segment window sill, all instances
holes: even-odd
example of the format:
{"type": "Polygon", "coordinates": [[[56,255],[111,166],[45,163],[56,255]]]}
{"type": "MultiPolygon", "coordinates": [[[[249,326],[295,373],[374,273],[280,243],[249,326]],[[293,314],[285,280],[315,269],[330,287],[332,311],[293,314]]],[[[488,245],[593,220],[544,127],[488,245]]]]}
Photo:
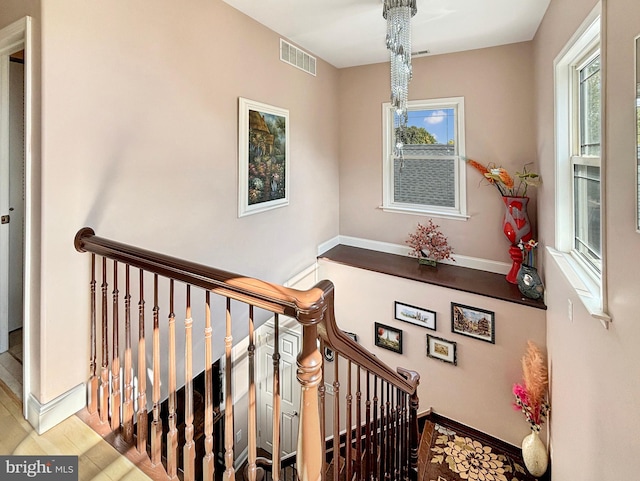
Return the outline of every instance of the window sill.
{"type": "Polygon", "coordinates": [[[468,220],[471,216],[455,212],[432,211],[415,208],[392,206],[385,206],[383,205],[378,208],[385,212],[415,215],[426,216],[437,218],[441,218],[464,221],[468,220]]]}
{"type": "Polygon", "coordinates": [[[599,285],[579,264],[569,253],[562,252],[548,246],[546,246],[547,251],[576,293],[582,303],[591,317],[600,321],[605,329],[609,329],[609,324],[613,319],[602,309],[603,301],[599,285]]]}

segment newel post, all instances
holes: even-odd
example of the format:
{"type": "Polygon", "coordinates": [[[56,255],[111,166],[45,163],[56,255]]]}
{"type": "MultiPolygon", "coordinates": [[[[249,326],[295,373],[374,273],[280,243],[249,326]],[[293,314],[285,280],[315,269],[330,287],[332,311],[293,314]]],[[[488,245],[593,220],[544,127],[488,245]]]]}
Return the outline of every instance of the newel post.
{"type": "Polygon", "coordinates": [[[320,321],[327,306],[322,305],[313,310],[298,315],[298,320],[303,326],[302,349],[297,358],[297,377],[301,387],[301,399],[299,429],[297,450],[298,454],[297,463],[298,478],[302,481],[317,481],[321,479],[324,452],[320,419],[318,395],[318,389],[322,379],[322,357],[317,344],[317,325],[320,321]]]}

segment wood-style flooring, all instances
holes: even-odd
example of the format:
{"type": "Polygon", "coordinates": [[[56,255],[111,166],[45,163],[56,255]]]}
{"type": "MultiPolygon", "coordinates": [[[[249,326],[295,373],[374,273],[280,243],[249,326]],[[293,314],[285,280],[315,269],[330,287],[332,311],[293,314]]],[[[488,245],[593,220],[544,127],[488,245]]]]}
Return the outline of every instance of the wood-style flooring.
{"type": "Polygon", "coordinates": [[[19,399],[22,400],[23,392],[23,342],[22,329],[18,329],[9,333],[9,350],[0,354],[0,381],[4,382],[19,399]]]}
{"type": "Polygon", "coordinates": [[[100,436],[76,416],[72,416],[42,435],[38,435],[23,417],[21,401],[17,397],[1,380],[0,383],[0,455],[79,455],[78,467],[79,481],[115,481],[119,480],[134,481],[148,481],[152,480],[133,463],[123,456],[100,436]]]}

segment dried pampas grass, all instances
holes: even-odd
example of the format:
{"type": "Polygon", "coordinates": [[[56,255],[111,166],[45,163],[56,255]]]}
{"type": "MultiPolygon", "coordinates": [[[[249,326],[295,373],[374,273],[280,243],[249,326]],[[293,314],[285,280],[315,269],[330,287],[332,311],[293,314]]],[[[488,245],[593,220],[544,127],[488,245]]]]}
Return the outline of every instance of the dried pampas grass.
{"type": "Polygon", "coordinates": [[[544,403],[548,385],[548,373],[545,359],[541,351],[532,341],[528,341],[527,350],[522,359],[523,378],[527,393],[529,405],[535,408],[538,408],[544,403]]]}

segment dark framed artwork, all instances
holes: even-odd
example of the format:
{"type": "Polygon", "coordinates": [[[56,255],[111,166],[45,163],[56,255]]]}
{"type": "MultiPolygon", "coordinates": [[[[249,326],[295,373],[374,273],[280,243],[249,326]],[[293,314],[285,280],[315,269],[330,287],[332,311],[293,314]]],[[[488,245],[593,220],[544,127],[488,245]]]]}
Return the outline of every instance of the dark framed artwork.
{"type": "Polygon", "coordinates": [[[289,114],[287,110],[239,97],[239,128],[238,169],[239,189],[238,216],[241,217],[288,205],[289,201],[289,182],[290,178],[289,163],[289,114]]]}
{"type": "Polygon", "coordinates": [[[459,304],[451,302],[451,328],[452,332],[495,344],[495,313],[484,309],[459,304]]]}
{"type": "Polygon", "coordinates": [[[417,325],[432,330],[436,330],[436,312],[407,304],[395,301],[394,306],[394,315],[395,319],[417,325]]]}
{"type": "Polygon", "coordinates": [[[377,346],[397,353],[402,354],[402,330],[376,322],[374,323],[374,331],[375,345],[377,346]]]}
{"type": "Polygon", "coordinates": [[[455,342],[427,334],[427,356],[431,358],[456,365],[457,365],[457,343],[455,342]]]}

